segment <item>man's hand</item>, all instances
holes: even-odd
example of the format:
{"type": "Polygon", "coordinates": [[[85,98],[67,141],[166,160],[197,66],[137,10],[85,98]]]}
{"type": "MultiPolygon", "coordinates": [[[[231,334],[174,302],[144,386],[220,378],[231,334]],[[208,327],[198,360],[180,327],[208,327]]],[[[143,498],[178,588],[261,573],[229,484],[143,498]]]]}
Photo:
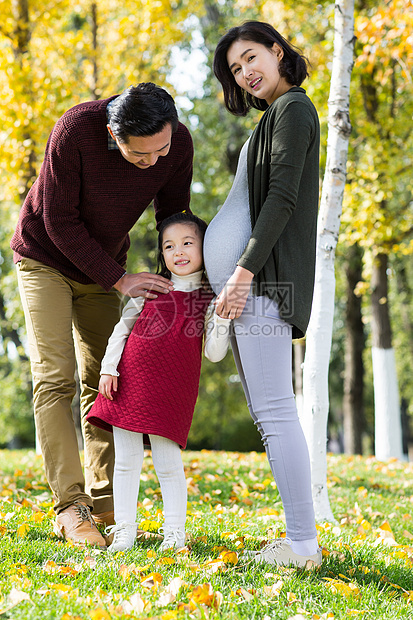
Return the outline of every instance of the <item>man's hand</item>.
{"type": "Polygon", "coordinates": [[[99,387],[99,392],[106,398],[113,401],[112,391],[117,393],[118,377],[104,374],[100,376],[99,387]]]}
{"type": "Polygon", "coordinates": [[[173,288],[171,281],[161,276],[147,272],[140,272],[142,273],[130,274],[126,274],[119,280],[115,283],[114,287],[123,294],[132,297],[144,297],[149,299],[153,299],[158,297],[157,293],[169,293],[173,288]]]}
{"type": "Polygon", "coordinates": [[[233,274],[229,279],[223,289],[219,294],[215,302],[216,312],[220,317],[233,319],[237,318],[241,315],[246,303],[250,290],[251,284],[254,274],[241,266],[237,266],[233,274]]]}

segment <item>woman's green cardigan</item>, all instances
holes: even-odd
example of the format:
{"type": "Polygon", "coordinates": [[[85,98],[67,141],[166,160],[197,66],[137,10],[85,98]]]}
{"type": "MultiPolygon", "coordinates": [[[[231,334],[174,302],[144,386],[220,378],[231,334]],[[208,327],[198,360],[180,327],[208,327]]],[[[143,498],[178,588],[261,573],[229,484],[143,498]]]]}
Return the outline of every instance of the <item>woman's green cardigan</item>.
{"type": "Polygon", "coordinates": [[[271,104],[261,118],[251,137],[248,152],[248,182],[252,235],[238,264],[254,273],[255,291],[257,295],[265,295],[278,302],[281,317],[293,326],[293,338],[300,338],[305,334],[310,316],[314,285],[317,219],[319,196],[319,151],[320,133],[318,116],[313,104],[301,87],[293,87],[271,104]]]}

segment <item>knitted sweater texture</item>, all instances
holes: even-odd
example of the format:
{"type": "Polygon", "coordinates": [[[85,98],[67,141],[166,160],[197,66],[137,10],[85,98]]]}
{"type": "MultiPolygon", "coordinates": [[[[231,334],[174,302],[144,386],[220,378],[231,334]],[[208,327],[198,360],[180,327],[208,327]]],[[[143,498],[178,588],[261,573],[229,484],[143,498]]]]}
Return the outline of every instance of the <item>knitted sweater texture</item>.
{"type": "Polygon", "coordinates": [[[303,337],[308,325],[312,302],[315,271],[316,237],[319,190],[319,149],[320,133],[318,117],[314,106],[302,87],[293,87],[273,102],[265,112],[251,136],[248,153],[248,180],[252,234],[247,246],[238,264],[254,273],[258,294],[263,294],[278,302],[281,318],[293,325],[293,338],[303,337]]]}
{"type": "Polygon", "coordinates": [[[125,272],[126,255],[130,244],[128,233],[150,203],[154,200],[155,216],[158,223],[170,215],[189,208],[193,152],[192,140],[188,130],[181,123],[172,137],[170,151],[166,156],[159,158],[155,165],[147,169],[141,169],[125,160],[119,150],[109,150],[106,114],[106,106],[114,97],[82,103],[68,110],[57,122],[48,140],[44,160],[38,177],[28,194],[21,211],[17,227],[11,242],[15,263],[22,257],[35,259],[56,269],[71,279],[84,284],[97,283],[108,291],[125,272]]]}
{"type": "Polygon", "coordinates": [[[87,417],[88,422],[111,432],[113,426],[149,435],[154,434],[169,438],[185,449],[198,393],[201,364],[201,356],[205,314],[212,297],[201,288],[190,292],[174,291],[147,301],[128,338],[119,365],[119,385],[112,401],[98,395],[87,417]]]}

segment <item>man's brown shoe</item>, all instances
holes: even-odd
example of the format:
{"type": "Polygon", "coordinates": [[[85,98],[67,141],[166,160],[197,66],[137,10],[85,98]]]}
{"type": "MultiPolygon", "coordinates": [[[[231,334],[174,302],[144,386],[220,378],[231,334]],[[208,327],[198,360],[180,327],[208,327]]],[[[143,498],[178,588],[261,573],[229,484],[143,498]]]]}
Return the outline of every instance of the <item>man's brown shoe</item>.
{"type": "Polygon", "coordinates": [[[111,526],[115,524],[114,516],[114,512],[113,510],[111,511],[104,512],[98,513],[93,513],[92,515],[93,519],[98,526],[102,526],[105,528],[111,526]]]}
{"type": "Polygon", "coordinates": [[[96,524],[101,530],[103,529],[102,535],[103,535],[106,545],[109,546],[113,541],[113,534],[107,535],[105,531],[107,527],[115,526],[114,514],[114,510],[105,512],[93,514],[93,518],[96,524]]]}
{"type": "Polygon", "coordinates": [[[85,504],[79,501],[75,502],[56,516],[56,520],[53,528],[56,535],[79,545],[89,544],[94,546],[98,546],[102,549],[106,549],[106,544],[104,539],[98,530],[94,521],[91,515],[90,508],[85,504]]]}

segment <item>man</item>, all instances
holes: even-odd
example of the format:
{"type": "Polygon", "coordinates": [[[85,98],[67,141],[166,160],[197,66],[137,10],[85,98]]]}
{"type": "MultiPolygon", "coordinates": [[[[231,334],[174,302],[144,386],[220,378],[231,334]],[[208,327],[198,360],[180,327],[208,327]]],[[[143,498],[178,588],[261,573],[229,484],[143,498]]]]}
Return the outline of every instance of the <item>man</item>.
{"type": "Polygon", "coordinates": [[[151,298],[168,293],[172,286],[168,280],[151,273],[128,274],[125,270],[130,230],[153,199],[157,223],[176,212],[189,208],[193,153],[192,139],[186,127],[179,122],[172,97],[163,89],[151,83],[142,83],[106,100],[85,102],[68,110],[56,124],[49,138],[41,170],[22,207],[16,231],[11,241],[25,316],[31,360],[36,428],[44,459],[46,475],[54,495],[56,516],[55,533],[75,543],[88,543],[104,547],[105,541],[95,524],[113,525],[112,477],[114,460],[112,435],[87,423],[85,418],[97,394],[100,365],[112,329],[119,319],[121,294],[151,298]],[[71,403],[76,389],[74,377],[76,361],[81,385],[81,413],[85,446],[83,474],[71,410],[71,403]]]}

